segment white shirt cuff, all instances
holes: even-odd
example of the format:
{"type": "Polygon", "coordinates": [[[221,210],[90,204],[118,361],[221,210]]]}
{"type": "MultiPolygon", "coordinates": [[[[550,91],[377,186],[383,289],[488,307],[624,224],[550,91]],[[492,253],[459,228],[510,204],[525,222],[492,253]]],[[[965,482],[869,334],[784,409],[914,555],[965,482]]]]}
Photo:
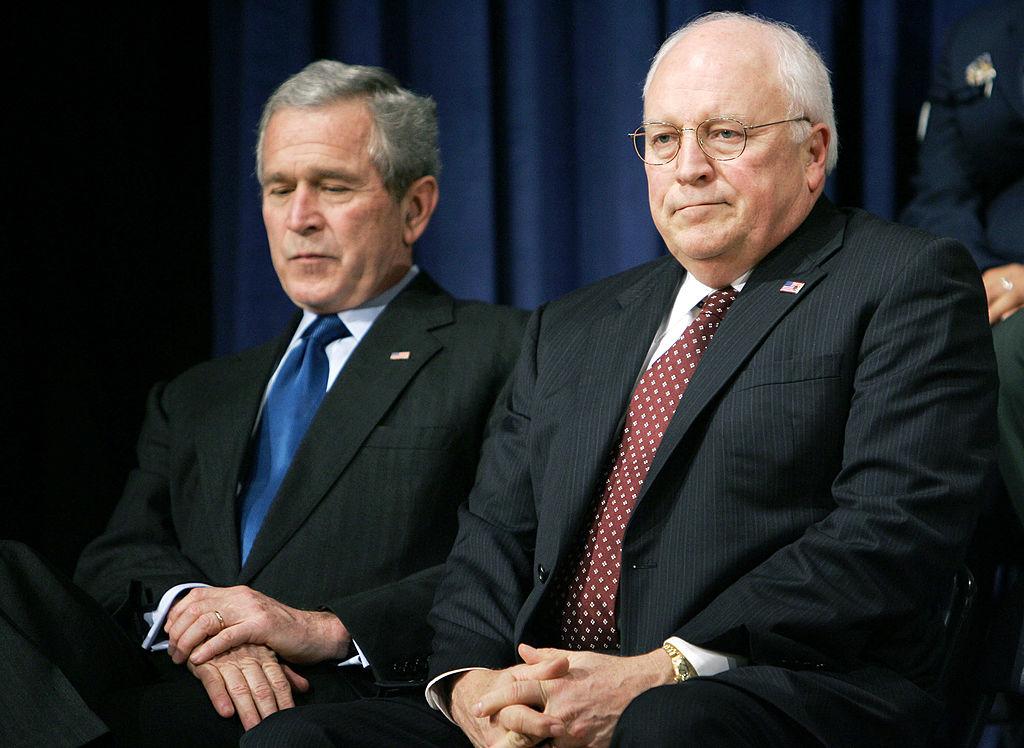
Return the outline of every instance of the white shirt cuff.
{"type": "Polygon", "coordinates": [[[338,667],[351,666],[355,666],[359,665],[366,669],[370,664],[356,641],[352,640],[351,642],[356,651],[356,654],[349,658],[338,663],[338,667]]]}
{"type": "Polygon", "coordinates": [[[708,676],[734,669],[746,664],[746,659],[733,655],[706,649],[693,645],[677,637],[669,637],[665,642],[676,647],[690,663],[699,676],[708,676]]]}
{"type": "Polygon", "coordinates": [[[190,589],[211,586],[204,583],[191,582],[179,584],[171,588],[164,593],[157,608],[153,611],[143,614],[143,619],[151,625],[142,643],[142,648],[151,651],[162,651],[167,649],[169,643],[163,631],[163,627],[170,609],[180,596],[190,589]]]}
{"type": "Polygon", "coordinates": [[[450,721],[454,724],[450,709],[450,685],[444,681],[454,675],[474,670],[483,670],[488,668],[476,667],[467,667],[444,673],[436,677],[427,684],[425,691],[425,697],[428,704],[431,708],[441,711],[446,717],[450,721]]]}

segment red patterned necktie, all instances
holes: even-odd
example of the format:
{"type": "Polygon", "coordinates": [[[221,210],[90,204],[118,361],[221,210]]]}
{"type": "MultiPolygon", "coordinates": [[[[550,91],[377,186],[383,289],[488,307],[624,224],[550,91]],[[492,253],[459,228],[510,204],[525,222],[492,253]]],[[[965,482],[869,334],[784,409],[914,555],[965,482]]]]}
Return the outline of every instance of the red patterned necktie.
{"type": "Polygon", "coordinates": [[[652,461],[689,381],[737,291],[729,287],[706,296],[697,315],[677,341],[648,368],[635,387],[627,412],[623,430],[604,488],[586,532],[573,556],[568,559],[556,581],[551,608],[561,644],[566,649],[616,650],[619,645],[619,633],[616,625],[615,606],[620,574],[621,545],[624,532],[652,461]]]}

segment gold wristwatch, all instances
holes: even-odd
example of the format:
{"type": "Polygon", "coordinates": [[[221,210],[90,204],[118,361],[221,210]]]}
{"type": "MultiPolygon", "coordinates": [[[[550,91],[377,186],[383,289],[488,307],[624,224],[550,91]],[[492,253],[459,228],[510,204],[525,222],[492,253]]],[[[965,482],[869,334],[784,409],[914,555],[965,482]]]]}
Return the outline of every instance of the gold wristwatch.
{"type": "Polygon", "coordinates": [[[673,668],[675,672],[674,677],[674,683],[680,683],[699,676],[689,661],[679,649],[667,641],[663,643],[662,647],[670,657],[673,668]]]}

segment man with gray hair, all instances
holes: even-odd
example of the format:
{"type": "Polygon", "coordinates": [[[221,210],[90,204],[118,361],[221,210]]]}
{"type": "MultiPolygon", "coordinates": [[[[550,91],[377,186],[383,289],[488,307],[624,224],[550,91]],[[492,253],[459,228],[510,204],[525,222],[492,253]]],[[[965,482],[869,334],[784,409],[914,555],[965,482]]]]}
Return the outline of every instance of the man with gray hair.
{"type": "MultiPolygon", "coordinates": [[[[413,245],[425,231],[438,200],[437,122],[434,102],[402,88],[384,70],[320,60],[289,79],[268,99],[260,121],[256,161],[271,257],[281,285],[299,311],[281,337],[259,348],[200,365],[152,391],[139,446],[139,463],[105,532],[83,551],[74,579],[106,612],[45,570],[25,547],[3,546],[0,586],[13,641],[58,667],[73,707],[71,721],[99,735],[105,724],[123,744],[230,743],[271,713],[304,701],[342,701],[423,684],[430,636],[425,617],[456,528],[456,508],[471,488],[487,415],[513,364],[527,315],[515,310],[455,300],[413,264],[413,245]],[[37,604],[12,612],[14,598],[43,585],[29,597],[54,599],[75,644],[66,644],[41,621],[37,604]],[[115,630],[110,613],[140,637],[133,642],[115,630]],[[139,645],[169,652],[142,657],[139,645]],[[119,676],[96,678],[116,663],[119,676]]],[[[27,730],[45,730],[32,706],[27,730]]]]}
{"type": "Polygon", "coordinates": [[[309,707],[274,715],[242,741],[244,745],[678,746],[924,745],[940,712],[940,674],[950,587],[976,520],[984,475],[994,456],[994,368],[982,286],[963,246],[836,206],[821,194],[837,150],[828,72],[808,42],[788,26],[741,14],[718,13],[697,19],[671,36],[655,58],[645,87],[643,122],[629,138],[647,173],[651,214],[671,256],[631,270],[538,309],[490,434],[431,615],[435,633],[427,698],[434,711],[406,700],[368,700],[340,707],[309,707]]]}

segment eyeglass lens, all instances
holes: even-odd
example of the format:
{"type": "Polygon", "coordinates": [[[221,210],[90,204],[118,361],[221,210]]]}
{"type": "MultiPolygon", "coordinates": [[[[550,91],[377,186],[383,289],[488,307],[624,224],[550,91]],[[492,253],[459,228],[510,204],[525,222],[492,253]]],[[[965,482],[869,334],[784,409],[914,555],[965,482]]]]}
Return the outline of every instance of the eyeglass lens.
{"type": "MultiPolygon", "coordinates": [[[[744,149],[746,134],[743,125],[736,120],[725,118],[714,118],[701,123],[696,129],[696,136],[701,150],[713,159],[728,159],[737,157],[744,149]]],[[[653,123],[640,127],[633,135],[636,150],[641,159],[650,164],[663,164],[672,160],[678,152],[681,144],[682,130],[670,124],[653,123]]]]}

